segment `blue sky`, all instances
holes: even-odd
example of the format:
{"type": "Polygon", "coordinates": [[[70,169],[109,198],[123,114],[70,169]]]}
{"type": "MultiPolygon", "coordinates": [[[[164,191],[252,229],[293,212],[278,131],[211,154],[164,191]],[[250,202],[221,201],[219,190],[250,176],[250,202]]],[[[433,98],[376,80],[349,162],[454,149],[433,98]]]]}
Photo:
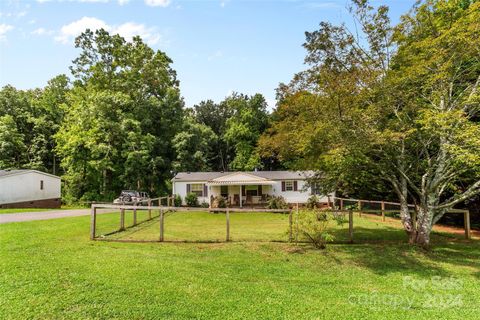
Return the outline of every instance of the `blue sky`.
{"type": "MultiPolygon", "coordinates": [[[[173,60],[181,85],[181,92],[188,107],[205,99],[221,100],[233,91],[249,94],[262,93],[272,107],[275,102],[275,89],[280,82],[288,82],[294,74],[304,68],[303,61],[305,52],[302,46],[305,31],[314,31],[321,21],[327,20],[333,23],[352,23],[346,8],[348,0],[276,1],[246,1],[234,0],[190,1],[168,0],[48,0],[28,1],[0,0],[0,85],[11,84],[18,88],[25,89],[44,86],[50,78],[62,73],[70,76],[68,67],[79,52],[73,45],[73,38],[88,26],[92,29],[102,27],[128,38],[139,33],[152,47],[166,52],[173,60]]],[[[373,5],[384,4],[390,6],[390,16],[394,22],[414,4],[415,0],[392,0],[388,1],[373,1],[373,5]]]]}

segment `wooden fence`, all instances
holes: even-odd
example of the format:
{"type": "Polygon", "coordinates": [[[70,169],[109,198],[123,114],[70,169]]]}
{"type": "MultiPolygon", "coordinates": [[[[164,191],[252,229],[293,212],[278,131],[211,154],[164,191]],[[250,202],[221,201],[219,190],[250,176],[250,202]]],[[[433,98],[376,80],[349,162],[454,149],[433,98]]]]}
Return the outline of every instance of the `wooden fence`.
{"type": "MultiPolygon", "coordinates": [[[[331,207],[336,211],[336,200],[338,200],[338,205],[339,211],[343,211],[345,206],[345,202],[351,202],[356,204],[356,208],[355,212],[358,212],[360,217],[364,213],[377,213],[381,214],[383,223],[385,221],[385,213],[396,213],[401,210],[387,210],[386,205],[400,206],[402,204],[395,202],[383,201],[371,200],[357,199],[336,197],[332,197],[332,203],[330,200],[330,197],[328,197],[329,207],[331,207]],[[380,204],[381,208],[380,210],[376,210],[362,209],[365,204],[380,204]],[[330,206],[330,201],[332,204],[332,206],[330,206]]],[[[471,239],[471,227],[470,214],[469,210],[465,209],[450,209],[445,213],[459,213],[464,215],[464,221],[465,239],[471,239]]],[[[409,211],[412,215],[413,224],[416,226],[416,211],[413,209],[409,209],[409,211]]],[[[411,204],[407,204],[409,208],[415,208],[415,205],[411,204]]]]}
{"type": "MultiPolygon", "coordinates": [[[[162,201],[166,199],[167,203],[173,203],[173,197],[158,197],[160,198],[149,199],[147,206],[131,205],[103,204],[94,203],[91,207],[91,219],[90,240],[98,240],[96,233],[97,209],[106,209],[119,210],[120,216],[120,222],[119,229],[111,233],[121,232],[125,230],[125,210],[133,210],[133,226],[138,225],[137,216],[137,210],[148,210],[148,216],[147,221],[157,217],[152,215],[152,210],[158,210],[159,224],[159,235],[158,242],[164,242],[165,226],[164,221],[166,212],[187,211],[198,211],[202,208],[194,207],[183,207],[165,206],[161,205],[162,201]],[[156,201],[159,205],[157,206],[151,205],[156,201]]],[[[361,200],[353,199],[337,198],[340,202],[339,208],[333,208],[332,213],[340,213],[348,215],[348,224],[349,242],[353,244],[354,238],[354,213],[358,213],[360,217],[362,213],[373,213],[382,215],[382,220],[385,221],[385,213],[396,213],[400,210],[386,210],[385,204],[395,205],[399,205],[398,203],[379,201],[361,200]],[[381,210],[362,209],[362,202],[377,203],[381,204],[381,210]],[[349,209],[344,209],[344,201],[356,201],[359,208],[349,209]]],[[[219,212],[225,212],[225,233],[225,241],[230,241],[230,212],[258,212],[289,213],[288,224],[288,242],[294,241],[293,232],[293,213],[298,214],[299,208],[298,203],[294,209],[258,209],[236,208],[215,208],[214,211],[219,212]]],[[[469,210],[452,209],[448,212],[460,213],[464,214],[465,239],[471,239],[470,222],[469,210]]],[[[409,209],[413,216],[416,211],[409,209]]]]}

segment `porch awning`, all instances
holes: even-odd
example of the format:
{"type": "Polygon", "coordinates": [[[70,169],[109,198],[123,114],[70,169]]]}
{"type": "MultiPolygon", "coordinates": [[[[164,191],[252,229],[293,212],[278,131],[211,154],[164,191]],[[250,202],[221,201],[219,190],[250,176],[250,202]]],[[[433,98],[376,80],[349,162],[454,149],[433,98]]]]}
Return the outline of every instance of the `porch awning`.
{"type": "Polygon", "coordinates": [[[242,172],[233,173],[225,176],[220,177],[207,181],[207,185],[213,186],[230,185],[271,185],[275,184],[275,181],[242,172]]]}

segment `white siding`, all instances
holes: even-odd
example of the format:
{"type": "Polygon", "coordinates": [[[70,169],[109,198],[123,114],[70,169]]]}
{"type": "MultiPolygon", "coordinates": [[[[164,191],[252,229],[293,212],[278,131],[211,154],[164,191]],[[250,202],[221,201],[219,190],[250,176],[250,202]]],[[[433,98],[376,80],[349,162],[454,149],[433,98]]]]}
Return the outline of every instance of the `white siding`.
{"type": "MultiPolygon", "coordinates": [[[[193,182],[174,182],[174,194],[177,194],[181,196],[183,205],[186,205],[185,198],[187,194],[187,184],[196,184],[200,183],[203,184],[207,182],[191,181],[193,182]]],[[[209,203],[209,199],[205,196],[206,197],[198,197],[198,201],[200,205],[204,202],[209,203]]]]}
{"type": "MultiPolygon", "coordinates": [[[[306,203],[311,194],[311,188],[305,188],[307,182],[303,180],[297,180],[297,191],[282,191],[282,181],[275,181],[275,185],[263,185],[263,192],[267,194],[284,197],[288,203],[306,203]]],[[[174,182],[174,193],[181,195],[183,204],[185,205],[186,187],[187,184],[198,183],[207,183],[205,182],[193,181],[191,182],[174,182]]],[[[208,186],[210,196],[211,195],[216,196],[220,194],[220,186],[208,186]]],[[[239,194],[239,186],[229,186],[228,189],[230,195],[239,194]]],[[[326,196],[317,195],[319,199],[319,202],[327,203],[328,200],[326,196]]],[[[209,203],[208,197],[199,197],[199,203],[204,202],[209,203]]],[[[335,193],[331,193],[331,198],[335,193]]]]}
{"type": "Polygon", "coordinates": [[[0,204],[4,204],[49,199],[57,199],[61,197],[61,182],[60,178],[47,175],[37,172],[26,172],[24,173],[16,174],[0,177],[0,204]],[[43,191],[40,187],[42,179],[43,181],[43,191]]]}

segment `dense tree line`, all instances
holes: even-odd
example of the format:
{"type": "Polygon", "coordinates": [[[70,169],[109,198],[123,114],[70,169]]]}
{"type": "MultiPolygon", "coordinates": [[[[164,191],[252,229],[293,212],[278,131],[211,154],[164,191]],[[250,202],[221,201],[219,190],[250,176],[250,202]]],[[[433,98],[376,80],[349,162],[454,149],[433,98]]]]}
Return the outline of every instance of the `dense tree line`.
{"type": "Polygon", "coordinates": [[[111,35],[104,30],[93,32],[88,30],[76,39],[75,45],[81,51],[70,67],[72,78],[62,75],[51,80],[45,88],[25,91],[6,85],[0,92],[0,169],[30,168],[61,175],[64,182],[64,199],[68,202],[97,200],[112,200],[121,189],[130,188],[146,190],[154,194],[166,194],[170,187],[169,182],[175,171],[220,170],[251,170],[264,166],[256,151],[257,139],[268,126],[267,105],[262,95],[249,96],[236,93],[217,104],[209,100],[200,103],[192,108],[185,108],[175,71],[171,67],[172,60],[163,52],[151,49],[137,36],[129,43],[118,35],[111,35]]]}

